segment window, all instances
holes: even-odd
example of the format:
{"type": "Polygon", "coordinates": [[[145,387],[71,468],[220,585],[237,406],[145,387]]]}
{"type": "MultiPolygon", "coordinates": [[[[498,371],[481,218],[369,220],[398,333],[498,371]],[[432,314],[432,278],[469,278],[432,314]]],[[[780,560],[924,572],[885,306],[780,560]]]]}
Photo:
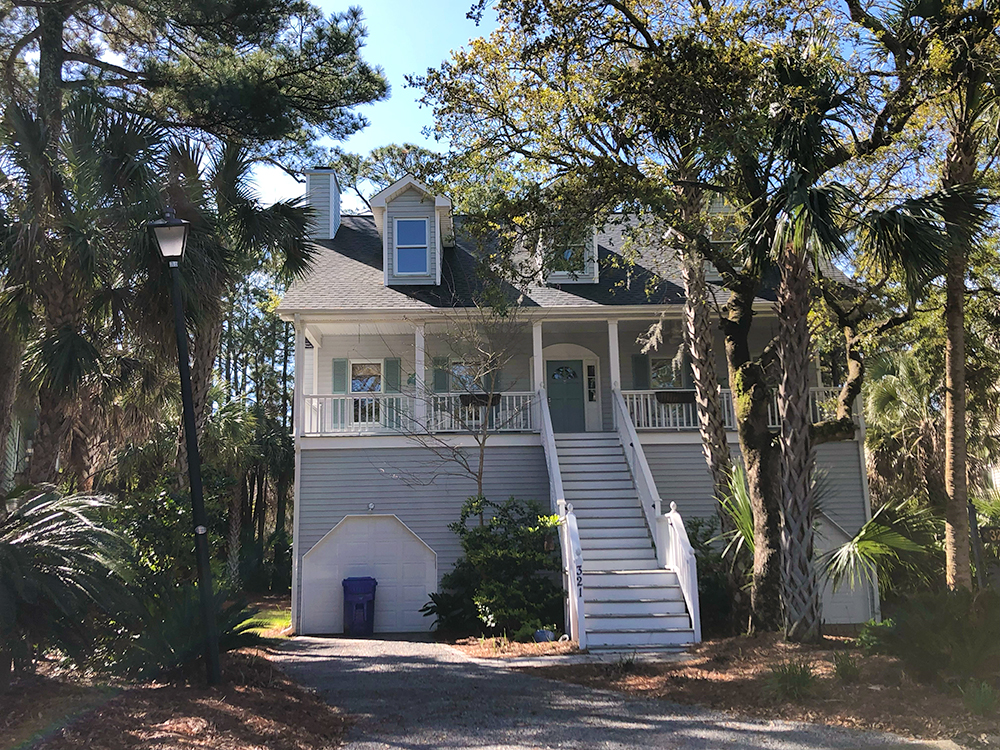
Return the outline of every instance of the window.
{"type": "MultiPolygon", "coordinates": [[[[350,389],[352,394],[376,394],[383,392],[382,362],[352,362],[350,366],[350,389]]],[[[380,401],[375,398],[354,397],[353,402],[353,422],[361,424],[380,424],[380,401]]]]}
{"type": "Polygon", "coordinates": [[[597,380],[596,365],[587,365],[587,382],[588,402],[594,403],[597,399],[597,380]]]}
{"type": "Polygon", "coordinates": [[[477,372],[475,367],[468,363],[459,361],[451,362],[450,369],[450,387],[453,392],[463,392],[467,393],[480,392],[482,388],[476,377],[477,372]]]}
{"type": "Polygon", "coordinates": [[[428,219],[396,219],[394,226],[395,264],[395,273],[399,275],[422,275],[428,273],[428,219]]]}
{"type": "Polygon", "coordinates": [[[650,366],[651,376],[650,381],[652,389],[660,389],[683,388],[687,387],[687,359],[682,344],[673,358],[659,357],[650,358],[650,366]]]}
{"type": "Polygon", "coordinates": [[[382,364],[378,362],[351,362],[351,393],[377,393],[382,391],[382,364]]]}
{"type": "Polygon", "coordinates": [[[552,268],[553,272],[564,273],[581,274],[585,272],[586,266],[587,245],[582,243],[566,246],[562,251],[560,255],[553,259],[552,268]]]}

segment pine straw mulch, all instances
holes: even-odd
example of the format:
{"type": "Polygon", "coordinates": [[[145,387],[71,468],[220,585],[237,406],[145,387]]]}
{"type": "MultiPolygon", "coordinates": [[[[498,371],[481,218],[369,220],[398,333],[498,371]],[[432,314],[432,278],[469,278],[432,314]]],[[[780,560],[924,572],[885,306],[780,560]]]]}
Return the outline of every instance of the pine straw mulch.
{"type": "MultiPolygon", "coordinates": [[[[326,750],[340,745],[350,719],[286,677],[259,651],[248,649],[222,656],[224,686],[206,688],[203,671],[191,671],[166,682],[141,684],[109,697],[106,691],[97,707],[73,721],[61,722],[62,726],[31,747],[37,750],[80,750],[96,748],[103,750],[185,750],[193,747],[202,750],[326,750]]],[[[86,687],[50,680],[45,689],[54,690],[53,701],[68,699],[86,687]]],[[[26,733],[18,728],[18,719],[13,719],[10,735],[5,730],[0,747],[18,747],[6,742],[10,736],[28,739],[39,729],[26,733]]],[[[34,712],[29,703],[20,713],[22,719],[34,712]]]]}
{"type": "Polygon", "coordinates": [[[867,656],[855,649],[851,638],[826,638],[821,646],[806,646],[787,643],[770,634],[707,641],[691,649],[691,660],[675,663],[645,662],[624,656],[617,663],[565,665],[524,669],[538,676],[682,703],[698,705],[754,717],[810,722],[895,733],[922,740],[949,739],[967,746],[1000,748],[1000,721],[994,716],[986,718],[973,715],[964,706],[957,690],[921,684],[908,677],[896,659],[885,656],[867,656]],[[789,662],[808,661],[819,678],[813,696],[797,702],[775,700],[767,686],[772,667],[789,662]],[[845,684],[834,676],[833,653],[848,650],[861,665],[861,678],[856,684],[845,684]]]}
{"type": "Polygon", "coordinates": [[[561,655],[574,653],[578,652],[577,643],[573,641],[530,642],[524,643],[509,640],[503,637],[478,638],[470,637],[455,642],[451,645],[470,656],[478,658],[494,658],[505,659],[510,658],[561,655]]]}

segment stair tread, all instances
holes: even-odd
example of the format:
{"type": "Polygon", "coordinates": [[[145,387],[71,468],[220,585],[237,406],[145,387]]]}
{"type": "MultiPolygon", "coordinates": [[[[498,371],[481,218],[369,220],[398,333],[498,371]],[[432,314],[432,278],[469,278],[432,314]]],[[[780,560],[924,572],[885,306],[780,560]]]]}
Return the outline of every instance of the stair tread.
{"type": "Polygon", "coordinates": [[[693,635],[693,628],[689,627],[657,627],[653,628],[587,628],[587,632],[588,636],[605,633],[610,634],[637,633],[666,633],[691,632],[693,635]]]}

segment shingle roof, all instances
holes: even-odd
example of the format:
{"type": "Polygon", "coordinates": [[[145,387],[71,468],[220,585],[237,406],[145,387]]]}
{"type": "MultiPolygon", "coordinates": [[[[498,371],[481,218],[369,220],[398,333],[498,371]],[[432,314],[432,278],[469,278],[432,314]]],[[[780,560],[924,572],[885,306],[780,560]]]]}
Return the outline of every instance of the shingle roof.
{"type": "MultiPolygon", "coordinates": [[[[311,272],[291,285],[280,306],[279,311],[330,311],[376,309],[423,310],[471,306],[483,284],[471,241],[462,235],[460,217],[456,217],[456,247],[444,249],[441,285],[383,285],[382,241],[371,215],[351,216],[346,214],[334,239],[317,242],[319,252],[311,272]]],[[[616,225],[598,233],[599,284],[551,284],[530,286],[521,305],[546,308],[635,305],[665,306],[683,304],[683,287],[678,266],[668,263],[654,272],[641,263],[625,263],[622,257],[622,225],[616,225]]],[[[507,284],[504,290],[511,302],[518,300],[519,292],[507,284]]]]}

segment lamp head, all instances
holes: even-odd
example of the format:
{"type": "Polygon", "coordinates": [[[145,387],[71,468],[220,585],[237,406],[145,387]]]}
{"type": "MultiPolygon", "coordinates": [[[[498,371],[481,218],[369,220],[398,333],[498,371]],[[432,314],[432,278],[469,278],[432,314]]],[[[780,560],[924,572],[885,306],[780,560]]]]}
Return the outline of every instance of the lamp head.
{"type": "Polygon", "coordinates": [[[151,230],[158,249],[164,260],[174,263],[181,261],[184,255],[190,227],[190,222],[175,217],[174,209],[167,207],[164,218],[149,222],[147,226],[151,230]]]}

